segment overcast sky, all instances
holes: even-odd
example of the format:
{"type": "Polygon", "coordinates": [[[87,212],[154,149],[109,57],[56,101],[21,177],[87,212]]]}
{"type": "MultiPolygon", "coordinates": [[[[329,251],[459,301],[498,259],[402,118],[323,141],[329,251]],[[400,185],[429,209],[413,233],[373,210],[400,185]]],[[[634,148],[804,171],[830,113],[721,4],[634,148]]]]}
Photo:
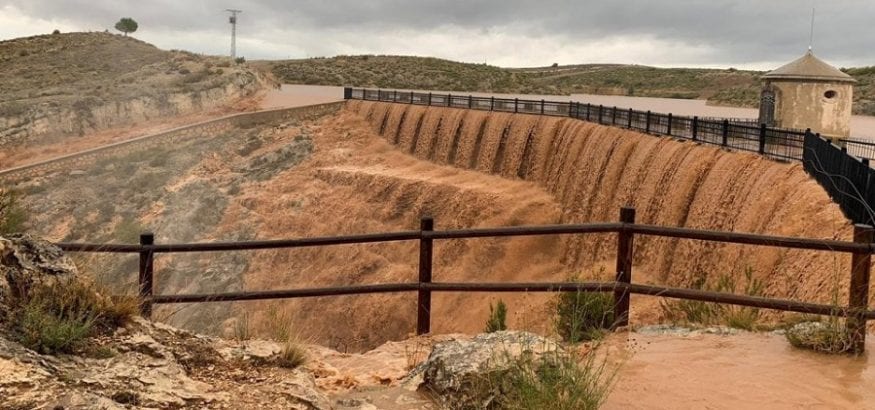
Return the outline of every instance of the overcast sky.
{"type": "Polygon", "coordinates": [[[227,54],[230,46],[230,26],[224,8],[243,9],[238,26],[238,54],[250,59],[278,59],[349,54],[393,54],[429,56],[510,67],[587,63],[631,63],[660,66],[689,66],[770,69],[802,55],[807,48],[812,5],[817,8],[814,47],[816,54],[837,66],[875,65],[875,0],[640,0],[606,1],[576,0],[461,0],[457,1],[351,0],[305,1],[271,0],[0,0],[0,39],[47,33],[57,28],[63,31],[111,30],[119,17],[133,17],[140,27],[134,36],[165,49],[183,49],[201,53],[227,54]]]}

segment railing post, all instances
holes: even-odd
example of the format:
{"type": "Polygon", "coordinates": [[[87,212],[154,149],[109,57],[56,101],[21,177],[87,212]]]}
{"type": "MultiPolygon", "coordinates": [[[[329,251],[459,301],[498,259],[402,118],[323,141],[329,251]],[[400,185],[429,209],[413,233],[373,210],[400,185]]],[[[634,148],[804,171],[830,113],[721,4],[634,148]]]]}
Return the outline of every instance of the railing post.
{"type": "Polygon", "coordinates": [[[412,90],[410,93],[410,98],[409,102],[411,105],[414,104],[414,93],[412,90]]]}
{"type": "Polygon", "coordinates": [[[672,113],[668,113],[668,119],[666,135],[672,136],[672,131],[673,115],[672,113]]]}
{"type": "Polygon", "coordinates": [[[430,92],[429,91],[428,96],[427,105],[430,106],[432,105],[432,93],[430,92]]]}
{"type": "Polygon", "coordinates": [[[762,123],[760,127],[759,140],[759,147],[758,151],[761,155],[765,153],[766,138],[766,134],[767,126],[765,123],[762,123]]]}
{"type": "MultiPolygon", "coordinates": [[[[868,293],[870,278],[871,252],[852,253],[850,286],[849,293],[849,313],[846,321],[847,333],[851,353],[860,354],[865,351],[866,327],[866,313],[868,309],[868,293]]],[[[871,244],[875,238],[873,227],[868,225],[854,224],[854,242],[858,243],[871,244]]]]}
{"type": "MultiPolygon", "coordinates": [[[[635,209],[631,207],[623,207],[620,211],[620,220],[624,225],[618,233],[618,242],[616,268],[616,282],[621,285],[627,285],[631,283],[631,278],[633,258],[633,233],[629,231],[625,224],[635,224],[635,209]]],[[[614,290],[614,328],[628,326],[629,322],[629,311],[630,305],[629,288],[618,289],[614,290]]]]}
{"type": "Polygon", "coordinates": [[[586,121],[590,121],[591,119],[591,103],[587,103],[586,108],[586,121]]]}
{"type": "Polygon", "coordinates": [[[725,146],[724,147],[728,146],[729,126],[729,121],[728,119],[724,119],[723,123],[722,136],[722,146],[725,146]]]}
{"type": "Polygon", "coordinates": [[[697,140],[698,128],[698,116],[694,116],[692,120],[692,140],[695,141],[697,140]]]}
{"type": "Polygon", "coordinates": [[[473,96],[471,95],[468,96],[468,101],[467,103],[468,109],[471,109],[473,105],[472,100],[473,102],[473,96]]]}
{"type": "MultiPolygon", "coordinates": [[[[154,254],[152,250],[139,251],[139,273],[138,277],[140,304],[140,312],[141,316],[147,319],[151,317],[152,309],[152,304],[151,300],[153,293],[154,280],[153,280],[154,254]]],[[[150,232],[145,232],[140,235],[140,245],[145,246],[154,244],[154,234],[150,232]]]]}
{"type": "Polygon", "coordinates": [[[514,98],[514,113],[518,113],[518,98],[514,98]]]}
{"type": "Polygon", "coordinates": [[[490,111],[494,111],[494,104],[495,100],[494,96],[491,96],[490,99],[490,111]]]}
{"type": "Polygon", "coordinates": [[[446,105],[447,107],[451,107],[452,105],[452,94],[448,94],[447,97],[447,101],[446,105]]]}
{"type": "Polygon", "coordinates": [[[394,90],[393,93],[393,102],[397,102],[397,97],[398,93],[397,90],[394,90]]]}
{"type": "Polygon", "coordinates": [[[344,99],[347,100],[352,99],[352,88],[350,87],[344,87],[344,99]]]}
{"type": "Polygon", "coordinates": [[[616,125],[616,120],[617,108],[615,105],[612,110],[612,125],[616,125]]]}
{"type": "Polygon", "coordinates": [[[628,111],[628,121],[627,128],[630,129],[632,128],[633,118],[633,109],[630,108],[628,111]]]}
{"type": "Polygon", "coordinates": [[[651,116],[651,112],[649,109],[646,113],[645,124],[645,133],[649,133],[650,132],[651,116]]]}
{"type": "MultiPolygon", "coordinates": [[[[431,283],[432,279],[433,239],[429,238],[420,238],[420,245],[419,272],[419,285],[431,283]]],[[[431,290],[421,288],[418,292],[417,327],[417,335],[430,334],[431,290]]],[[[421,220],[421,232],[429,232],[434,230],[434,221],[432,217],[423,217],[421,220]]]]}
{"type": "Polygon", "coordinates": [[[545,101],[543,98],[541,101],[540,115],[544,115],[545,111],[545,101]]]}

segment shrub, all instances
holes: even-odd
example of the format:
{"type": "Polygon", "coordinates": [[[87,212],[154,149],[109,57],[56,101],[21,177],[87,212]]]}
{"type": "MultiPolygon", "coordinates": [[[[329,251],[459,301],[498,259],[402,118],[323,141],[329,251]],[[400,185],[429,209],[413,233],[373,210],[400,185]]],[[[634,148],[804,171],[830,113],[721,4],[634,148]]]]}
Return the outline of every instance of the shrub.
{"type": "Polygon", "coordinates": [[[57,35],[61,34],[60,30],[56,29],[52,32],[53,35],[57,35]]]}
{"type": "Polygon", "coordinates": [[[107,297],[96,285],[79,281],[50,287],[46,285],[30,289],[12,309],[13,318],[8,325],[18,341],[27,347],[42,353],[50,354],[59,353],[72,353],[88,337],[107,333],[127,323],[138,311],[138,300],[134,297],[107,297]]]}
{"type": "MultiPolygon", "coordinates": [[[[611,294],[600,292],[564,292],[558,296],[556,307],[557,318],[555,323],[557,331],[564,341],[571,343],[576,343],[600,338],[604,334],[604,330],[610,328],[614,320],[613,303],[613,298],[611,294]]],[[[577,277],[572,277],[569,281],[574,282],[578,281],[577,277]]]]}
{"type": "Polygon", "coordinates": [[[246,62],[246,61],[245,57],[241,57],[243,56],[239,57],[238,57],[234,60],[236,64],[242,64],[246,62]]]}
{"type": "Polygon", "coordinates": [[[835,317],[831,317],[826,322],[817,321],[803,322],[790,327],[785,330],[785,336],[790,344],[797,348],[807,349],[823,353],[836,354],[845,353],[851,350],[852,347],[847,337],[847,330],[843,322],[835,317]]]}
{"type": "Polygon", "coordinates": [[[21,232],[26,221],[27,215],[25,208],[21,205],[20,194],[15,191],[0,189],[0,234],[5,234],[21,232]]]}
{"type": "Polygon", "coordinates": [[[502,331],[507,329],[506,323],[507,309],[502,299],[497,302],[495,309],[490,302],[490,315],[486,323],[485,331],[488,333],[492,333],[498,331],[502,331]]]}
{"type": "Polygon", "coordinates": [[[307,359],[306,351],[304,349],[301,345],[292,339],[288,339],[284,344],[282,349],[276,358],[275,363],[279,366],[284,368],[293,369],[305,363],[307,359]]]}
{"type": "Polygon", "coordinates": [[[610,367],[605,359],[597,360],[595,351],[590,351],[583,356],[561,352],[553,352],[537,357],[529,352],[525,352],[511,362],[509,368],[487,374],[483,383],[474,390],[484,399],[480,402],[492,402],[488,408],[505,409],[558,409],[579,410],[597,409],[603,404],[613,386],[617,369],[610,367]]]}
{"type": "MultiPolygon", "coordinates": [[[[760,309],[756,308],[718,304],[691,300],[678,300],[676,301],[662,301],[660,305],[664,315],[667,319],[675,323],[697,324],[706,326],[715,325],[722,325],[745,330],[754,330],[761,315],[760,309]]],[[[753,277],[753,269],[747,268],[744,273],[744,282],[742,287],[734,274],[721,274],[715,285],[708,285],[706,276],[702,275],[697,278],[690,288],[726,293],[741,293],[751,296],[762,296],[766,285],[762,280],[753,277]]]]}

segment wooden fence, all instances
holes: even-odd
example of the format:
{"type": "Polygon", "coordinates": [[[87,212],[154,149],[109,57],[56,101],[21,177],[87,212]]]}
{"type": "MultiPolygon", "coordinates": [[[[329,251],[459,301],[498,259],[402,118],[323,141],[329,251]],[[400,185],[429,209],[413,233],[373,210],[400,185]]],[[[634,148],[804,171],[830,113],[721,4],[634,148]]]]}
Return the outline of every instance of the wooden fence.
{"type": "Polygon", "coordinates": [[[874,229],[869,225],[854,225],[854,241],[844,241],[786,237],[635,224],[635,209],[626,207],[621,209],[619,222],[605,223],[549,225],[447,230],[434,230],[434,220],[428,217],[422,218],[419,230],[355,235],[262,241],[173,244],[155,244],[153,233],[141,234],[140,244],[128,245],[76,243],[59,243],[59,247],[68,252],[139,253],[139,280],[142,314],[149,318],[153,304],[219,302],[404,292],[418,292],[416,330],[418,334],[430,333],[431,293],[440,292],[612,292],[614,297],[615,327],[628,325],[630,295],[635,294],[736,305],[822,315],[846,317],[846,330],[853,352],[864,352],[867,320],[875,319],[875,312],[868,309],[868,295],[874,229]],[[638,235],[655,236],[704,241],[848,253],[852,255],[849,297],[846,307],[781,299],[633,283],[634,238],[638,235]],[[263,291],[249,291],[208,294],[182,294],[154,295],[154,257],[161,253],[211,252],[310,247],[392,242],[419,241],[418,281],[412,282],[368,284],[347,286],[263,291]],[[433,276],[433,250],[435,240],[551,235],[590,234],[594,233],[617,233],[616,280],[608,282],[547,282],[531,283],[435,282],[433,276]]]}

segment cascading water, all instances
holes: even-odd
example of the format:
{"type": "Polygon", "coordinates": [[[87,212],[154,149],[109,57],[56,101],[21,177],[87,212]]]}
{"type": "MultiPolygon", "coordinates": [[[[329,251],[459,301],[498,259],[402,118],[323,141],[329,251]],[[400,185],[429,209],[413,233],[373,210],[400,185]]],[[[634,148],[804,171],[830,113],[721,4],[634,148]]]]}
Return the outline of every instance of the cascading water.
{"type": "MultiPolygon", "coordinates": [[[[350,101],[347,108],[365,118],[375,131],[400,150],[433,162],[536,183],[552,195],[561,207],[561,223],[616,221],[620,206],[635,206],[639,223],[816,238],[850,239],[851,226],[821,188],[803,170],[801,164],[778,163],[752,154],[730,152],[712,147],[564,118],[358,101],[350,101]]],[[[766,280],[769,295],[805,300],[828,302],[834,285],[844,290],[848,275],[849,256],[843,254],[736,245],[640,236],[635,239],[635,262],[645,280],[684,287],[697,277],[721,273],[740,273],[749,268],[766,280]]],[[[586,270],[597,264],[608,264],[615,255],[613,235],[564,236],[560,244],[563,265],[574,270],[586,270]]]]}

